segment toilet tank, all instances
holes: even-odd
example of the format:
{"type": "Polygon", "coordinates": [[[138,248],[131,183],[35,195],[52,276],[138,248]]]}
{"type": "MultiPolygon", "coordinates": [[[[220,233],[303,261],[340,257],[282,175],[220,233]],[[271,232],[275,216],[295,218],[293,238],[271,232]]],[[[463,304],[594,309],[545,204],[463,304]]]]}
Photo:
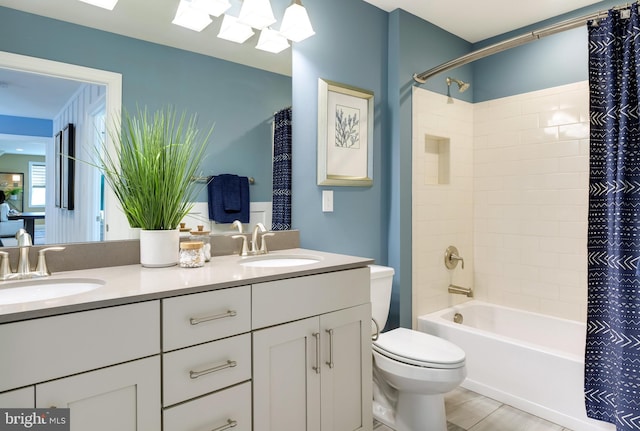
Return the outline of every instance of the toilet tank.
{"type": "Polygon", "coordinates": [[[377,265],[369,265],[371,274],[370,295],[372,307],[372,316],[378,324],[381,332],[387,322],[390,306],[394,268],[377,265]]]}

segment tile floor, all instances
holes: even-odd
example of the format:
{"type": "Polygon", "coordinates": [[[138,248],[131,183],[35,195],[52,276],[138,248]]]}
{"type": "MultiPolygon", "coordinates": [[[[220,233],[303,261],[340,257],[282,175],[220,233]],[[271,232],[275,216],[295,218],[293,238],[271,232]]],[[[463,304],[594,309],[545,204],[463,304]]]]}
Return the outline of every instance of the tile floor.
{"type": "MultiPolygon", "coordinates": [[[[445,405],[448,422],[448,431],[572,431],[494,400],[459,387],[445,397],[445,405]]],[[[375,431],[392,431],[388,427],[377,423],[373,426],[375,431]]]]}

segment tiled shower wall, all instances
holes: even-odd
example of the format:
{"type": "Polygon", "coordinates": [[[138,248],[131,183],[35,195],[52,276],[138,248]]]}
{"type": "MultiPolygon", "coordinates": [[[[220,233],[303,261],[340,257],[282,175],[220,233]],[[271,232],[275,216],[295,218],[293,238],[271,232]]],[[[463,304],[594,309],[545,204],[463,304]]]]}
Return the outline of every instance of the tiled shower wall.
{"type": "Polygon", "coordinates": [[[412,265],[413,290],[412,298],[414,320],[419,315],[438,310],[463,301],[467,297],[450,295],[446,290],[450,283],[466,287],[472,287],[474,269],[473,246],[473,104],[459,101],[448,105],[446,96],[414,87],[413,92],[413,129],[412,196],[413,228],[412,265]],[[449,245],[455,245],[464,261],[464,271],[460,263],[455,270],[448,270],[444,264],[444,253],[449,245]]]}
{"type": "Polygon", "coordinates": [[[472,105],[458,100],[452,105],[446,103],[446,97],[424,90],[414,90],[413,195],[413,294],[414,317],[443,308],[465,298],[445,293],[449,282],[473,288],[477,299],[576,320],[584,320],[586,313],[586,250],[588,183],[588,82],[582,82],[472,105]],[[449,139],[449,183],[433,180],[434,150],[424,140],[434,136],[449,139]],[[465,260],[465,270],[446,271],[442,262],[444,251],[449,243],[457,246],[465,260]]]}
{"type": "Polygon", "coordinates": [[[586,320],[586,288],[587,284],[586,247],[588,203],[588,149],[589,127],[588,82],[582,82],[474,105],[474,247],[475,267],[474,282],[478,298],[491,302],[576,320],[586,320]]]}

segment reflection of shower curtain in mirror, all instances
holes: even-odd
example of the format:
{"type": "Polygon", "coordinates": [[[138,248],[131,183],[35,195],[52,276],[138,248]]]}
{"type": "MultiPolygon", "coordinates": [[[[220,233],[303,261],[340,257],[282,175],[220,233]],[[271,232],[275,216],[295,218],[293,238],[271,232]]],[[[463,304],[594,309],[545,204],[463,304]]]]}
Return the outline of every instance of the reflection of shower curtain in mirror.
{"type": "Polygon", "coordinates": [[[274,140],[273,163],[273,201],[272,230],[291,230],[291,172],[292,146],[291,123],[292,111],[290,107],[277,112],[274,116],[274,140]]]}
{"type": "Polygon", "coordinates": [[[633,4],[630,17],[628,11],[610,11],[608,17],[598,22],[589,24],[590,136],[590,171],[588,237],[588,308],[585,365],[585,397],[588,417],[616,424],[616,431],[640,430],[640,276],[638,271],[640,256],[640,130],[638,86],[640,71],[640,23],[637,4],[633,4]]]}

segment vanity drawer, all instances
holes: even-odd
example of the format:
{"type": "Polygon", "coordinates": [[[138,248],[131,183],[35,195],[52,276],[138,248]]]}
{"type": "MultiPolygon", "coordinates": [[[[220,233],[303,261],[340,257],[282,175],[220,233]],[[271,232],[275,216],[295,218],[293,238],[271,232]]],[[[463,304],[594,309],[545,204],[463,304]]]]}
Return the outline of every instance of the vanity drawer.
{"type": "Polygon", "coordinates": [[[163,352],[251,331],[251,296],[250,285],[232,288],[224,289],[166,299],[162,300],[163,306],[163,352]]]}
{"type": "Polygon", "coordinates": [[[168,406],[233,385],[240,382],[251,379],[251,335],[249,333],[163,354],[163,405],[168,406]]]}
{"type": "Polygon", "coordinates": [[[355,306],[370,302],[370,271],[368,267],[281,280],[254,284],[252,294],[252,329],[257,329],[305,318],[355,306]]]}
{"type": "Polygon", "coordinates": [[[164,410],[163,415],[164,422],[163,431],[191,431],[214,430],[252,431],[251,392],[251,383],[247,382],[240,385],[164,410]]]}
{"type": "Polygon", "coordinates": [[[0,325],[0,345],[4,353],[0,355],[0,391],[11,389],[66,376],[160,353],[160,309],[159,300],[139,303],[4,324],[0,325]]]}

